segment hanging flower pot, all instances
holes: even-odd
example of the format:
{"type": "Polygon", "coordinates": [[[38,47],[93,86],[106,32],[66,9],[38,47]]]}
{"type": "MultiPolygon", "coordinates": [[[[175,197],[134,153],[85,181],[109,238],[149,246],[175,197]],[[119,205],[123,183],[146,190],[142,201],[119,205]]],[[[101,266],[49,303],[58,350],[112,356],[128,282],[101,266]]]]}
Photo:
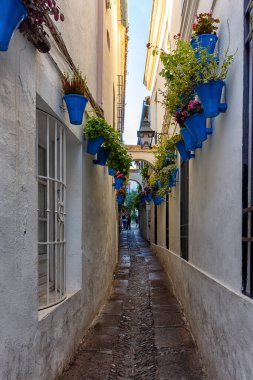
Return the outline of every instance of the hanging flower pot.
{"type": "Polygon", "coordinates": [[[169,177],[169,187],[175,187],[176,185],[178,170],[178,168],[174,169],[173,169],[172,173],[169,177]]]}
{"type": "Polygon", "coordinates": [[[167,166],[175,163],[175,155],[172,153],[168,153],[164,158],[163,163],[166,167],[167,166]]]}
{"type": "Polygon", "coordinates": [[[208,54],[213,54],[215,49],[216,44],[218,40],[218,38],[216,34],[201,34],[197,35],[191,39],[190,43],[192,47],[195,51],[195,55],[198,60],[200,58],[199,51],[199,50],[204,49],[206,50],[208,54]]]}
{"type": "Polygon", "coordinates": [[[185,145],[187,151],[195,150],[197,147],[197,142],[196,138],[192,133],[191,131],[185,128],[181,128],[180,131],[180,132],[183,137],[185,145]]]}
{"type": "Polygon", "coordinates": [[[67,106],[68,111],[69,115],[70,123],[74,125],[81,125],[83,121],[83,115],[88,101],[86,97],[82,95],[76,94],[67,94],[69,95],[64,95],[64,99],[67,106]]]}
{"type": "Polygon", "coordinates": [[[118,190],[123,186],[124,180],[125,179],[115,177],[115,179],[114,186],[116,190],[118,190]]]}
{"type": "Polygon", "coordinates": [[[152,200],[152,196],[151,193],[147,193],[149,194],[146,194],[145,198],[146,202],[150,202],[152,200]]]}
{"type": "Polygon", "coordinates": [[[118,204],[122,205],[124,201],[124,196],[120,194],[117,195],[117,200],[118,204]]]}
{"type": "Polygon", "coordinates": [[[88,153],[92,155],[98,154],[97,153],[99,149],[103,143],[104,142],[104,138],[102,137],[97,137],[99,138],[92,139],[88,139],[87,149],[87,153],[88,153]]]}
{"type": "Polygon", "coordinates": [[[114,169],[109,167],[108,168],[108,174],[111,176],[115,176],[116,173],[114,169]]]}
{"type": "Polygon", "coordinates": [[[197,142],[197,143],[201,143],[207,139],[206,124],[206,120],[205,116],[203,112],[199,113],[197,113],[187,118],[184,122],[187,128],[195,138],[197,142]]]}
{"type": "Polygon", "coordinates": [[[146,204],[146,198],[147,197],[143,196],[141,198],[141,204],[146,204]]]}
{"type": "Polygon", "coordinates": [[[159,204],[163,203],[164,200],[163,197],[157,195],[153,197],[153,201],[155,205],[161,205],[159,204]]]}
{"type": "Polygon", "coordinates": [[[95,163],[93,164],[99,164],[97,165],[105,166],[107,160],[109,156],[109,154],[108,150],[104,147],[100,147],[97,153],[97,159],[92,161],[95,163]]]}
{"type": "Polygon", "coordinates": [[[220,112],[225,112],[227,108],[227,104],[225,103],[221,103],[222,87],[223,89],[224,83],[222,80],[212,80],[212,81],[198,85],[195,89],[203,107],[205,116],[210,118],[218,116],[220,112]]]}
{"type": "Polygon", "coordinates": [[[180,154],[181,158],[183,161],[191,159],[192,157],[196,157],[194,155],[189,153],[186,149],[186,148],[185,144],[183,140],[176,142],[175,145],[177,149],[180,154]]]}
{"type": "Polygon", "coordinates": [[[23,20],[27,17],[27,9],[23,4],[22,0],[1,0],[0,25],[0,51],[7,51],[11,39],[14,32],[18,27],[23,20]]]}

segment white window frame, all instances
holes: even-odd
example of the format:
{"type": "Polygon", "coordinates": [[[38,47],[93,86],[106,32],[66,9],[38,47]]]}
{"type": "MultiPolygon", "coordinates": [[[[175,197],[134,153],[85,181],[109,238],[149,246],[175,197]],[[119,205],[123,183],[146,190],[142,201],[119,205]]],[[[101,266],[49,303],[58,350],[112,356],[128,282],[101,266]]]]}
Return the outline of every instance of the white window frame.
{"type": "Polygon", "coordinates": [[[45,186],[46,192],[44,210],[39,209],[39,205],[43,204],[38,193],[38,276],[39,282],[38,286],[39,310],[45,309],[63,301],[66,297],[66,238],[65,234],[66,206],[66,128],[55,118],[42,110],[37,110],[37,170],[38,190],[41,183],[45,186]],[[45,148],[45,173],[39,173],[40,168],[39,161],[39,147],[45,148]],[[40,232],[40,221],[46,224],[46,231],[44,241],[39,241],[42,234],[40,232]],[[40,125],[39,120],[41,116],[44,120],[46,125],[40,125]],[[40,253],[41,247],[45,247],[45,253],[40,253]],[[40,258],[43,254],[45,256],[41,261],[40,258]],[[39,215],[43,211],[43,218],[39,215]],[[44,128],[44,130],[39,131],[40,128],[44,128]]]}

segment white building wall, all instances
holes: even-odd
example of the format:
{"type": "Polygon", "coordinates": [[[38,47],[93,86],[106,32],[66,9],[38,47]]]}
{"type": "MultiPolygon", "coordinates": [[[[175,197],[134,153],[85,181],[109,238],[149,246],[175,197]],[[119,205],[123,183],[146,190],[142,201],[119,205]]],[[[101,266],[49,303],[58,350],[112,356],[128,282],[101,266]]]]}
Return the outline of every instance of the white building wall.
{"type": "MultiPolygon", "coordinates": [[[[203,145],[203,149],[195,151],[196,157],[189,162],[189,262],[180,258],[180,182],[170,196],[170,250],[165,249],[161,235],[166,233],[160,225],[164,225],[163,206],[158,206],[158,245],[153,245],[165,268],[173,284],[175,293],[183,306],[211,379],[220,380],[249,380],[253,378],[252,354],[253,350],[252,300],[241,294],[242,240],[242,135],[243,59],[244,40],[243,33],[243,2],[236,2],[217,0],[214,10],[214,17],[220,18],[219,39],[219,49],[229,47],[231,53],[236,52],[235,60],[229,71],[226,81],[228,110],[213,120],[214,132],[203,145]]],[[[179,32],[180,27],[175,20],[179,20],[181,12],[177,6],[178,2],[174,2],[174,13],[172,19],[171,36],[179,32]]],[[[212,1],[200,0],[198,13],[210,11],[212,1]]],[[[151,207],[152,237],[154,236],[154,207],[151,207]]]]}
{"type": "MultiPolygon", "coordinates": [[[[53,41],[50,53],[45,55],[40,54],[20,33],[16,32],[7,53],[0,53],[0,169],[2,183],[0,187],[0,278],[1,288],[0,329],[0,379],[50,380],[56,377],[70,358],[88,327],[109,293],[114,269],[117,261],[118,243],[117,209],[114,191],[112,187],[112,177],[108,176],[107,169],[93,164],[93,157],[86,153],[86,142],[83,146],[83,132],[81,126],[71,126],[62,99],[59,70],[68,70],[67,63],[57,49],[53,41]],[[37,193],[38,193],[36,161],[36,107],[48,112],[65,124],[67,132],[67,215],[66,219],[67,249],[66,271],[67,297],[62,303],[38,313],[37,193]]],[[[98,31],[98,0],[75,0],[75,5],[63,0],[60,7],[65,16],[64,24],[57,23],[63,38],[75,63],[87,77],[88,86],[95,98],[97,91],[98,31]]],[[[104,91],[104,103],[108,120],[112,122],[112,83],[117,74],[117,65],[105,60],[103,64],[103,75],[110,73],[110,83],[105,82],[109,92],[104,91]]],[[[117,17],[111,32],[116,33],[117,17]]],[[[114,36],[111,42],[113,47],[114,36]]]]}

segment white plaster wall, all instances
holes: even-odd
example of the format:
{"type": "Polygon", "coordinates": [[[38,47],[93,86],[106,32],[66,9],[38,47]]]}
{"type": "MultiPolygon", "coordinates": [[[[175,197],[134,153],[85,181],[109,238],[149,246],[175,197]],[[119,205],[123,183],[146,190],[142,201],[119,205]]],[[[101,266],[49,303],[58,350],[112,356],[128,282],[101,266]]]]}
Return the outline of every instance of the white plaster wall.
{"type": "Polygon", "coordinates": [[[224,283],[239,291],[241,287],[241,234],[242,228],[241,224],[242,214],[241,204],[242,194],[242,111],[243,85],[243,25],[242,21],[243,13],[243,4],[226,1],[218,1],[214,11],[214,16],[219,17],[221,21],[221,26],[219,34],[220,46],[224,48],[228,47],[229,32],[227,26],[227,20],[230,24],[230,52],[236,52],[235,61],[230,70],[226,81],[227,85],[227,97],[228,111],[214,119],[214,132],[203,145],[202,150],[197,150],[195,159],[190,161],[190,165],[189,224],[189,261],[224,283]]]}
{"type": "Polygon", "coordinates": [[[158,206],[157,211],[157,241],[158,245],[165,247],[166,245],[166,205],[165,201],[160,205],[158,206]]]}
{"type": "Polygon", "coordinates": [[[25,374],[33,367],[32,345],[36,330],[37,312],[37,223],[37,189],[35,155],[35,112],[36,102],[35,79],[35,59],[31,46],[17,33],[12,41],[9,51],[5,53],[0,53],[0,137],[0,171],[1,175],[0,200],[0,296],[1,303],[0,312],[0,378],[4,379],[25,378],[25,374]]]}
{"type": "MultiPolygon", "coordinates": [[[[218,0],[214,9],[214,16],[220,18],[221,22],[219,33],[219,48],[227,48],[229,41],[228,22],[230,26],[230,52],[236,52],[235,61],[230,70],[226,81],[228,110],[214,120],[214,132],[203,145],[202,150],[196,150],[196,158],[190,161],[189,178],[189,263],[180,258],[180,184],[174,189],[170,199],[170,250],[163,249],[162,244],[153,245],[173,284],[176,295],[182,304],[211,379],[220,380],[251,380],[253,376],[252,355],[253,351],[252,340],[253,336],[252,321],[252,301],[241,294],[241,266],[242,254],[241,250],[242,212],[241,204],[242,194],[242,109],[243,87],[243,3],[218,0]]],[[[209,1],[200,1],[199,12],[209,11],[211,5],[209,1]]],[[[151,228],[153,237],[154,229],[154,208],[152,207],[151,228]]],[[[178,32],[172,21],[172,35],[178,32]]],[[[162,223],[163,216],[159,215],[159,223],[162,223]]]]}
{"type": "Polygon", "coordinates": [[[252,344],[253,338],[252,316],[253,310],[253,304],[252,300],[235,291],[221,282],[169,251],[161,247],[152,245],[172,282],[175,294],[181,302],[192,332],[211,380],[251,380],[253,377],[253,369],[252,362],[253,348],[252,344]]]}
{"type": "MultiPolygon", "coordinates": [[[[0,319],[0,379],[50,380],[59,374],[77,346],[86,330],[108,295],[118,254],[117,211],[114,191],[112,187],[112,178],[108,176],[107,169],[93,165],[91,156],[85,153],[86,144],[82,148],[82,126],[71,126],[62,99],[59,70],[68,70],[66,63],[53,44],[49,55],[39,54],[29,42],[16,31],[8,52],[0,54],[0,127],[1,131],[0,146],[0,168],[2,183],[0,187],[0,270],[1,298],[0,319]],[[38,269],[37,254],[37,191],[36,168],[36,106],[48,112],[65,123],[68,133],[67,171],[68,187],[66,230],[70,238],[67,244],[67,299],[59,305],[38,313],[37,276],[38,269]]],[[[74,63],[87,75],[88,85],[95,98],[97,89],[97,76],[98,2],[93,0],[74,0],[70,3],[65,0],[60,4],[65,16],[65,24],[57,23],[74,63]]],[[[109,109],[113,98],[104,91],[104,97],[109,109]]],[[[110,76],[115,78],[116,64],[111,67],[108,63],[107,70],[115,72],[110,76]]],[[[112,81],[110,87],[112,93],[112,81]]]]}

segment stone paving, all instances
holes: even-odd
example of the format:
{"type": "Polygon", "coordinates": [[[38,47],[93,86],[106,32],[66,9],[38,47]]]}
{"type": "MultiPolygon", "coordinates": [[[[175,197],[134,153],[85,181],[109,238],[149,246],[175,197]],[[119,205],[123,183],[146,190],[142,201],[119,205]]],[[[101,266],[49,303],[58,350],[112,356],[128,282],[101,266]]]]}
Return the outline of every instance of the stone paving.
{"type": "Polygon", "coordinates": [[[122,231],[119,262],[115,275],[112,293],[101,313],[81,343],[74,360],[62,376],[60,380],[128,380],[132,379],[177,380],[203,380],[207,378],[200,361],[199,356],[181,309],[173,293],[167,278],[158,260],[147,243],[139,235],[137,230],[122,231]]]}

